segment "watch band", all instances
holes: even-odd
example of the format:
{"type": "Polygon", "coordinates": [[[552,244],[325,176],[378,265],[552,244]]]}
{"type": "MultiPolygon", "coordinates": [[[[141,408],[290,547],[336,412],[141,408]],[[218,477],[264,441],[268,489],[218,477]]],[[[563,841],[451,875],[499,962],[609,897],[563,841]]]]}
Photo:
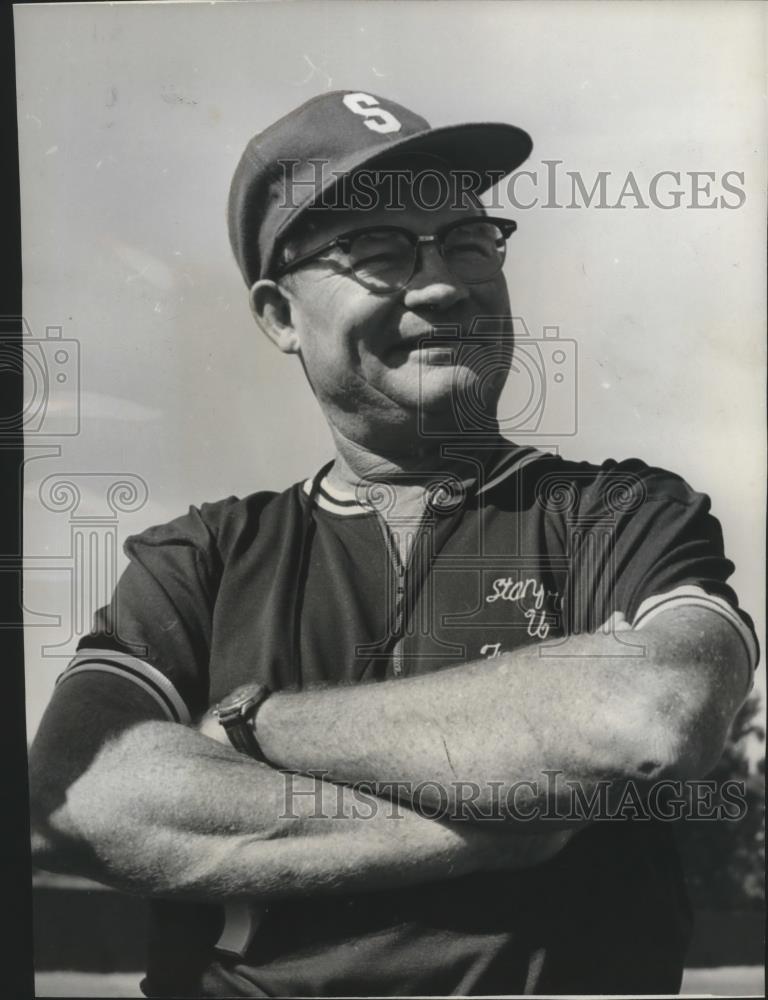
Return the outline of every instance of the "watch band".
{"type": "Polygon", "coordinates": [[[263,756],[251,722],[251,717],[246,719],[241,718],[225,726],[225,730],[232,746],[238,751],[259,761],[263,761],[263,756]]]}
{"type": "Polygon", "coordinates": [[[272,693],[267,686],[256,684],[248,684],[236,689],[220,702],[215,711],[219,722],[225,730],[232,746],[241,753],[264,763],[265,759],[255,734],[253,722],[256,711],[272,693]]]}

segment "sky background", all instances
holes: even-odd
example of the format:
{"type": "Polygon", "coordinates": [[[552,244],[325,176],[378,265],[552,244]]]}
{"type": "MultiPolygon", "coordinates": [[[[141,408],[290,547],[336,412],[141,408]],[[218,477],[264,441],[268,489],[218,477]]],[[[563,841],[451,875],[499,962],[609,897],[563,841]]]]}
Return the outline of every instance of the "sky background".
{"type": "MultiPolygon", "coordinates": [[[[514,209],[502,195],[503,213],[518,219],[506,266],[514,312],[538,342],[544,327],[559,327],[569,377],[559,404],[552,378],[552,346],[521,348],[522,381],[511,381],[501,415],[518,414],[527,371],[540,369],[548,390],[547,437],[512,436],[588,460],[634,457],[674,470],[711,497],[736,569],[731,581],[764,637],[765,381],[765,6],[751,3],[657,3],[351,2],[22,6],[15,10],[25,318],[31,328],[27,351],[28,457],[24,481],[28,724],[31,738],[52,688],[85,627],[83,615],[124,564],[110,545],[203,501],[285,487],[314,471],[331,456],[330,437],[295,359],[282,356],[257,333],[227,239],[224,208],[231,174],[248,139],[290,109],[330,88],[385,94],[439,125],[474,120],[512,121],[532,133],[539,196],[546,197],[545,160],[559,160],[591,186],[598,171],[609,171],[608,202],[615,203],[630,170],[647,200],[649,180],[660,171],[712,171],[716,176],[710,194],[736,201],[721,185],[727,171],[743,172],[744,204],[738,208],[691,209],[690,179],[682,178],[683,204],[678,209],[592,208],[514,209]],[[72,508],[64,481],[75,482],[80,501],[72,508]],[[45,332],[60,326],[62,344],[45,332]]],[[[565,183],[558,200],[571,200],[565,183]]]]}

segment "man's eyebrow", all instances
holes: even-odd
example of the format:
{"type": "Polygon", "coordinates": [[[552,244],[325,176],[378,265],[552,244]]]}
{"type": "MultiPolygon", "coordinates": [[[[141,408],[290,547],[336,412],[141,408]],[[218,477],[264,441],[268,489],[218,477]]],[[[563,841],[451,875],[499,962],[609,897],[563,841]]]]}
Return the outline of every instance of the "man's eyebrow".
{"type": "MultiPolygon", "coordinates": [[[[305,216],[281,240],[276,255],[276,261],[281,265],[290,263],[295,258],[334,239],[343,234],[370,229],[378,229],[393,226],[415,232],[419,231],[418,225],[408,224],[400,218],[404,210],[390,209],[387,214],[387,218],[372,222],[369,217],[370,213],[363,210],[349,210],[328,208],[316,210],[310,208],[305,216]]],[[[487,217],[488,209],[473,192],[466,192],[471,202],[454,208],[456,212],[474,209],[479,213],[478,217],[487,217]]],[[[457,220],[447,220],[443,225],[447,225],[457,220]]],[[[474,217],[469,215],[467,221],[474,217]]]]}

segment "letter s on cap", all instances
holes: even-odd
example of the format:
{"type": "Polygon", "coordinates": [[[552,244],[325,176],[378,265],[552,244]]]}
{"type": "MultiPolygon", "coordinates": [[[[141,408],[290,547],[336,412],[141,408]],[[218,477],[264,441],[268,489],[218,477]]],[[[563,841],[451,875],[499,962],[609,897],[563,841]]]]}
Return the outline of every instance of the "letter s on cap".
{"type": "Polygon", "coordinates": [[[388,111],[381,107],[373,96],[363,93],[344,94],[343,101],[344,105],[355,114],[362,116],[367,127],[375,132],[383,134],[399,131],[402,126],[399,120],[388,111]]]}

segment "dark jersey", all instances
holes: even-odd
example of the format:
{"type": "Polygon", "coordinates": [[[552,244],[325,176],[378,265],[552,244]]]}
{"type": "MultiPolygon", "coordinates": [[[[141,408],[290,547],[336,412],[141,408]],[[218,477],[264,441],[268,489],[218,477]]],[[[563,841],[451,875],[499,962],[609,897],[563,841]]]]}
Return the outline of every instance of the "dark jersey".
{"type": "MultiPolygon", "coordinates": [[[[726,582],[734,567],[724,556],[719,524],[710,514],[707,496],[693,492],[679,477],[634,460],[595,466],[512,446],[502,455],[465,454],[466,474],[429,490],[419,526],[386,517],[391,498],[385,486],[364,496],[342,494],[323,481],[200,506],[171,523],[152,528],[125,542],[130,564],[63,678],[91,670],[120,673],[149,691],[172,721],[189,722],[240,683],[257,680],[276,690],[321,684],[371,682],[431,672],[574,634],[596,631],[618,611],[637,628],[673,606],[706,605],[737,629],[754,664],[758,655],[752,626],[726,582]],[[395,535],[414,533],[407,565],[400,563],[395,535]]],[[[669,829],[655,822],[598,822],[574,838],[554,860],[519,873],[486,873],[390,890],[227,906],[166,902],[153,903],[154,918],[145,991],[150,996],[514,994],[524,992],[648,993],[678,989],[688,930],[687,905],[669,829]]]]}

